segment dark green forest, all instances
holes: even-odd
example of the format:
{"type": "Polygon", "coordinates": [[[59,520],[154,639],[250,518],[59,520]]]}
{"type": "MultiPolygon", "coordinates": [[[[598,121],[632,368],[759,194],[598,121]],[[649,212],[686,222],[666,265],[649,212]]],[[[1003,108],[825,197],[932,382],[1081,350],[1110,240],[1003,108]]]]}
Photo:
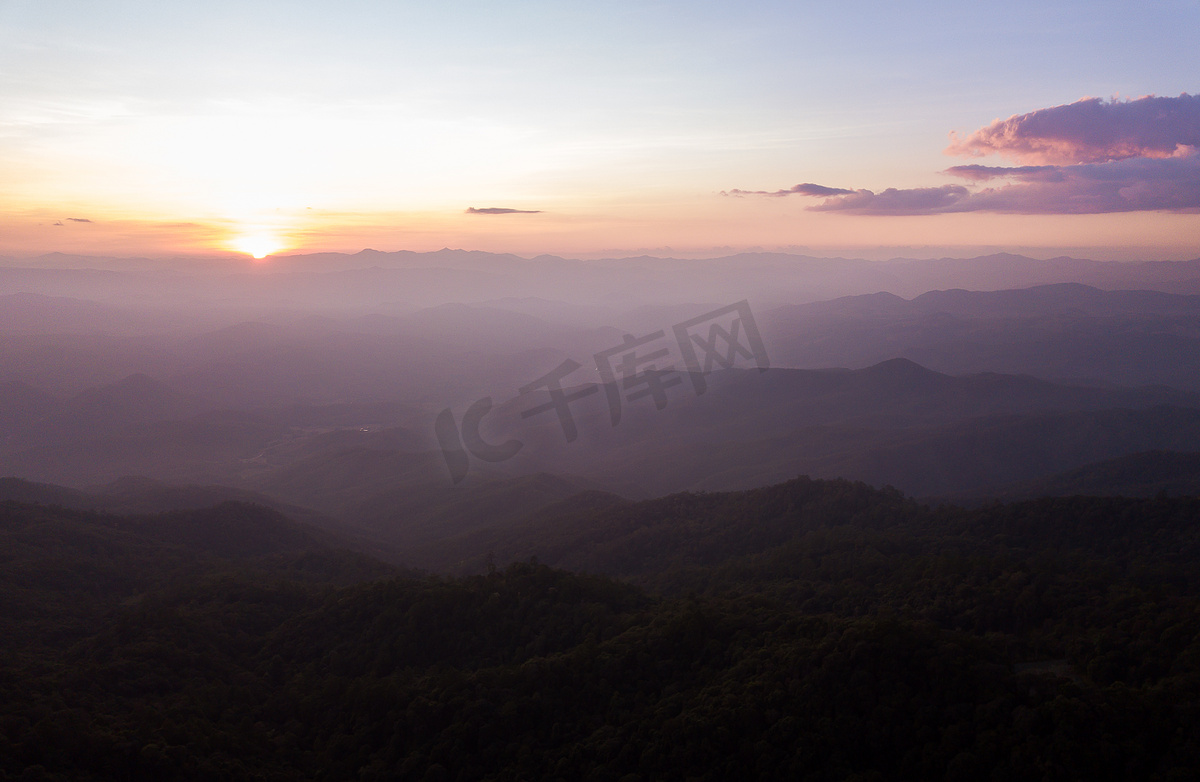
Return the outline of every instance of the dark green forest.
{"type": "Polygon", "coordinates": [[[700,780],[774,778],[825,780],[1188,780],[1200,769],[1200,498],[1067,497],[973,507],[932,506],[857,482],[798,480],[745,492],[679,494],[635,504],[590,491],[551,505],[525,519],[451,540],[421,555],[455,577],[402,569],[351,550],[353,545],[261,506],[234,501],[199,510],[129,516],[12,501],[0,505],[0,778],[30,780],[386,780],[700,780]]]}

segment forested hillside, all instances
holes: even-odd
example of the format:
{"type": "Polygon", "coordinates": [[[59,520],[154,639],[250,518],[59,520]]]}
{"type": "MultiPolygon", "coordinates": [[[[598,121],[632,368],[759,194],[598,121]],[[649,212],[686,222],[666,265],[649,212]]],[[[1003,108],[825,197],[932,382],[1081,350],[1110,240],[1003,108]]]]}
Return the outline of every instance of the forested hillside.
{"type": "Polygon", "coordinates": [[[1200,499],[1051,498],[975,509],[930,508],[898,494],[848,482],[800,480],[739,493],[682,494],[634,504],[592,491],[557,502],[496,538],[469,529],[456,540],[465,577],[415,576],[338,549],[339,540],[258,506],[240,504],[146,516],[120,516],[12,502],[0,505],[0,571],[4,656],[0,674],[0,770],[19,779],[724,779],[744,777],[825,779],[1188,779],[1200,754],[1200,499]]]}

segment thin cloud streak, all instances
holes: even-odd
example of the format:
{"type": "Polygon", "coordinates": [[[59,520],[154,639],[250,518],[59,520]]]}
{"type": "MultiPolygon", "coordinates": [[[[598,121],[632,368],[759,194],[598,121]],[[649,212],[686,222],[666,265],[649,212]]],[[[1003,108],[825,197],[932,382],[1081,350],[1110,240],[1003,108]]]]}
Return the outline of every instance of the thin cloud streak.
{"type": "Polygon", "coordinates": [[[483,214],[490,215],[513,214],[540,214],[543,210],[523,210],[511,208],[492,207],[486,208],[478,208],[470,207],[464,212],[468,214],[483,214]]]}
{"type": "Polygon", "coordinates": [[[799,194],[800,195],[825,197],[849,194],[856,192],[848,189],[828,187],[812,183],[803,183],[784,190],[770,191],[755,191],[735,189],[721,192],[723,196],[763,195],[771,197],[781,197],[799,194]]]}
{"type": "Polygon", "coordinates": [[[826,212],[843,212],[865,215],[919,215],[961,210],[955,208],[970,198],[970,191],[962,185],[944,185],[939,187],[906,189],[889,188],[879,193],[863,189],[844,196],[829,199],[818,205],[809,207],[809,211],[826,212]]]}

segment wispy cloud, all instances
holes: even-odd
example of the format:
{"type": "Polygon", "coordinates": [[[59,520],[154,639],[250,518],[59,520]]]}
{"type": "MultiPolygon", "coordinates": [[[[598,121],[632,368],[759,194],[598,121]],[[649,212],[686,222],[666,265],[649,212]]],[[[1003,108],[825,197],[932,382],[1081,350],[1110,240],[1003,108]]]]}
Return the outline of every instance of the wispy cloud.
{"type": "Polygon", "coordinates": [[[805,183],[780,192],[733,190],[727,194],[773,196],[795,194],[826,198],[808,210],[871,215],[916,215],[981,211],[1024,214],[1086,214],[1164,210],[1200,210],[1200,96],[1183,95],[1177,98],[1148,97],[1126,102],[1085,99],[1071,104],[1043,109],[993,123],[963,139],[955,139],[946,150],[947,154],[978,156],[995,152],[1026,164],[1017,166],[959,165],[942,172],[975,184],[1006,179],[1005,183],[975,191],[957,184],[911,189],[849,190],[805,183]]]}
{"type": "Polygon", "coordinates": [[[83,218],[66,218],[67,220],[72,222],[87,223],[92,223],[93,221],[89,219],[83,218]]]}
{"type": "Polygon", "coordinates": [[[542,210],[523,210],[511,208],[492,207],[484,208],[479,208],[469,207],[466,211],[467,214],[484,214],[488,215],[511,214],[537,214],[542,213],[542,210]]]}
{"type": "Polygon", "coordinates": [[[812,183],[802,183],[787,189],[772,191],[755,191],[735,189],[728,191],[722,191],[722,195],[730,196],[759,195],[778,197],[800,194],[801,195],[825,197],[854,193],[856,191],[840,188],[828,187],[812,183]]]}

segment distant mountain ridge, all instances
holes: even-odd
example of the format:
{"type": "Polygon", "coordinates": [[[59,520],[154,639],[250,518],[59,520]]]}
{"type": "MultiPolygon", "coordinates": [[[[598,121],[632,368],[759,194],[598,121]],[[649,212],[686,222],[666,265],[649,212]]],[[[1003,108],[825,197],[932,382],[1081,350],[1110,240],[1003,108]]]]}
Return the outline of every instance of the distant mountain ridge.
{"type": "Polygon", "coordinates": [[[927,292],[908,300],[885,292],[771,309],[760,317],[761,330],[776,364],[795,367],[868,366],[890,358],[903,357],[945,373],[958,374],[986,371],[1025,374],[1092,384],[1145,385],[1156,383],[1200,391],[1200,295],[1184,295],[1145,290],[1106,291],[1072,282],[1014,290],[992,291],[941,290],[927,292]]]}
{"type": "Polygon", "coordinates": [[[847,316],[911,314],[941,312],[958,315],[1006,317],[1044,316],[1065,313],[1080,315],[1108,316],[1132,313],[1157,314],[1200,315],[1200,295],[1171,293],[1146,289],[1107,290],[1076,282],[1063,282],[1025,287],[994,290],[971,290],[960,288],[941,288],[927,291],[910,299],[884,292],[843,297],[826,301],[781,307],[773,311],[777,317],[810,313],[847,316]]]}
{"type": "MultiPolygon", "coordinates": [[[[987,494],[987,499],[1014,500],[1047,496],[1056,497],[1077,495],[1143,497],[1168,496],[1200,496],[1200,452],[1163,451],[1157,450],[1136,453],[1086,465],[1069,471],[987,494]]],[[[974,495],[955,499],[981,499],[981,495],[974,495]]]]}
{"type": "Polygon", "coordinates": [[[775,253],[745,253],[709,259],[643,258],[576,260],[544,255],[529,259],[511,255],[449,249],[430,253],[365,251],[358,253],[279,256],[263,267],[241,268],[226,261],[212,266],[216,273],[205,273],[198,263],[149,269],[106,270],[0,266],[0,295],[22,291],[46,295],[87,298],[136,294],[165,301],[178,299],[183,290],[193,306],[201,303],[277,305],[362,306],[401,301],[413,306],[527,297],[627,306],[750,298],[768,307],[882,291],[908,297],[939,289],[995,290],[1074,282],[1109,289],[1152,289],[1182,293],[1200,293],[1200,260],[1123,262],[1066,258],[1042,260],[1002,253],[972,258],[908,259],[872,261],[775,253]]]}
{"type": "MultiPolygon", "coordinates": [[[[489,417],[493,441],[515,436],[526,444],[510,461],[475,467],[473,483],[539,474],[573,476],[624,496],[641,497],[688,489],[734,489],[777,482],[799,474],[864,480],[877,485],[890,483],[918,497],[996,488],[1147,449],[1187,450],[1190,437],[1200,442],[1200,393],[1157,387],[1134,389],[1073,386],[1025,376],[990,373],[956,376],[935,372],[907,359],[892,359],[860,370],[726,370],[712,374],[704,397],[677,391],[661,412],[651,404],[628,404],[619,427],[613,427],[600,394],[583,400],[572,409],[583,437],[567,444],[555,418],[527,421],[519,415],[531,402],[521,396],[499,401],[489,417]]],[[[369,406],[297,409],[292,414],[213,411],[156,421],[130,421],[122,429],[82,431],[77,438],[0,455],[0,473],[73,486],[105,483],[125,475],[141,475],[174,483],[234,485],[350,521],[359,514],[378,522],[387,518],[388,496],[404,507],[415,497],[435,508],[450,485],[443,457],[417,412],[369,406]],[[411,423],[358,427],[345,425],[375,415],[404,415],[411,423]],[[290,423],[312,413],[307,429],[290,423]]],[[[136,378],[117,390],[152,393],[158,386],[136,378]]]]}
{"type": "MultiPolygon", "coordinates": [[[[398,561],[398,553],[375,538],[364,535],[362,530],[308,508],[283,502],[271,497],[245,489],[214,485],[175,485],[138,476],[127,476],[107,484],[78,489],[51,484],[33,482],[11,477],[0,477],[0,502],[33,503],[73,510],[128,516],[202,511],[231,503],[241,506],[258,508],[261,513],[288,519],[288,524],[304,526],[305,541],[321,547],[336,545],[367,553],[385,561],[398,561]]],[[[246,530],[230,528],[221,533],[233,539],[244,536],[246,530]]]]}

